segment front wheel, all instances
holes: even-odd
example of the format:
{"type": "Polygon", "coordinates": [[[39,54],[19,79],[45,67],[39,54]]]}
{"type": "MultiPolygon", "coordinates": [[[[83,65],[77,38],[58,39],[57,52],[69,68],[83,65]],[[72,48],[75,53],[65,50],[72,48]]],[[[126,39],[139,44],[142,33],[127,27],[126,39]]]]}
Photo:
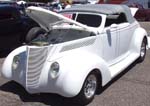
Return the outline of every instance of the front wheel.
{"type": "Polygon", "coordinates": [[[144,38],[141,45],[140,53],[140,57],[138,58],[138,62],[140,62],[144,61],[146,54],[146,39],[144,38]]]}
{"type": "Polygon", "coordinates": [[[87,76],[87,77],[84,83],[80,92],[74,99],[80,104],[85,105],[91,102],[93,99],[95,95],[97,89],[98,81],[96,73],[92,72],[87,76]]]}

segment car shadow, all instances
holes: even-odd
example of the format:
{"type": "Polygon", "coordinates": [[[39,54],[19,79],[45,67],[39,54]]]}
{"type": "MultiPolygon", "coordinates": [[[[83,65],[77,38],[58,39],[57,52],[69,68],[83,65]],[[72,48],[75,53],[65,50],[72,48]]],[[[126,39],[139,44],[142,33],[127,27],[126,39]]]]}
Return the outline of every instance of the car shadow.
{"type": "MultiPolygon", "coordinates": [[[[54,94],[47,93],[35,94],[29,94],[22,86],[17,83],[13,81],[10,81],[6,83],[1,86],[0,85],[0,90],[7,92],[11,92],[19,96],[22,101],[25,102],[38,102],[43,103],[47,105],[54,106],[79,106],[79,104],[72,103],[72,100],[68,98],[65,98],[61,96],[54,94]]],[[[132,64],[121,73],[118,75],[113,79],[105,86],[100,90],[102,91],[97,94],[100,95],[102,93],[116,81],[118,80],[129,71],[138,63],[136,61],[132,64]]]]}
{"type": "Polygon", "coordinates": [[[39,102],[47,105],[54,106],[79,106],[79,104],[76,104],[70,101],[72,100],[68,98],[65,98],[61,96],[54,94],[47,93],[33,94],[29,94],[22,86],[17,83],[13,81],[10,81],[6,83],[1,86],[0,85],[0,90],[7,92],[10,92],[14,94],[18,95],[23,102],[39,102]]]}

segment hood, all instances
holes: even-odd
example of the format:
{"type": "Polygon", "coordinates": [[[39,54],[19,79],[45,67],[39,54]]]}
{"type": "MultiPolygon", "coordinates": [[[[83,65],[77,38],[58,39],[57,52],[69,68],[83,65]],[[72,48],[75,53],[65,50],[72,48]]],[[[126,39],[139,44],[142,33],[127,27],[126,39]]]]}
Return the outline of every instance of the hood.
{"type": "Polygon", "coordinates": [[[93,29],[85,25],[75,21],[64,16],[60,14],[53,12],[49,10],[43,9],[45,8],[31,6],[30,8],[29,6],[26,10],[27,15],[37,22],[39,25],[47,31],[51,30],[52,26],[53,25],[58,22],[61,22],[62,21],[74,24],[86,30],[94,32],[96,31],[92,30],[93,29]]]}

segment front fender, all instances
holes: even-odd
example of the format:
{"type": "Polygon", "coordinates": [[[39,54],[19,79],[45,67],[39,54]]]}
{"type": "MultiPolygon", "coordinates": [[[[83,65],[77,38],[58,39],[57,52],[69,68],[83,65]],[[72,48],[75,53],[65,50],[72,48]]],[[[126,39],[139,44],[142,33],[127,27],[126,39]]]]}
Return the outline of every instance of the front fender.
{"type": "Polygon", "coordinates": [[[2,66],[2,71],[1,72],[2,76],[4,76],[6,78],[11,80],[13,76],[12,75],[12,64],[14,56],[15,56],[25,51],[26,51],[26,46],[22,46],[12,51],[6,58],[2,66]]]}
{"type": "Polygon", "coordinates": [[[57,82],[59,86],[60,89],[61,87],[62,92],[66,92],[67,95],[63,95],[65,96],[70,97],[76,96],[80,91],[86,78],[91,71],[95,69],[98,69],[100,71],[102,78],[102,86],[103,86],[108,82],[111,80],[111,76],[107,65],[105,61],[101,58],[94,54],[90,53],[86,53],[82,52],[83,53],[76,53],[69,56],[65,56],[65,57],[60,59],[59,61],[61,69],[60,77],[58,78],[57,82]]]}

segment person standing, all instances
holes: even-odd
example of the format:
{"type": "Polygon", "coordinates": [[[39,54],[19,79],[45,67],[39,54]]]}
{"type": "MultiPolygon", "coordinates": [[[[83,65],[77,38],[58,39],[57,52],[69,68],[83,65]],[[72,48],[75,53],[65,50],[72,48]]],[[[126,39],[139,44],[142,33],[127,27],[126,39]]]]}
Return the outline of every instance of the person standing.
{"type": "Polygon", "coordinates": [[[71,0],[60,0],[61,4],[62,3],[64,7],[64,10],[66,8],[70,8],[72,4],[73,1],[71,0]]]}

